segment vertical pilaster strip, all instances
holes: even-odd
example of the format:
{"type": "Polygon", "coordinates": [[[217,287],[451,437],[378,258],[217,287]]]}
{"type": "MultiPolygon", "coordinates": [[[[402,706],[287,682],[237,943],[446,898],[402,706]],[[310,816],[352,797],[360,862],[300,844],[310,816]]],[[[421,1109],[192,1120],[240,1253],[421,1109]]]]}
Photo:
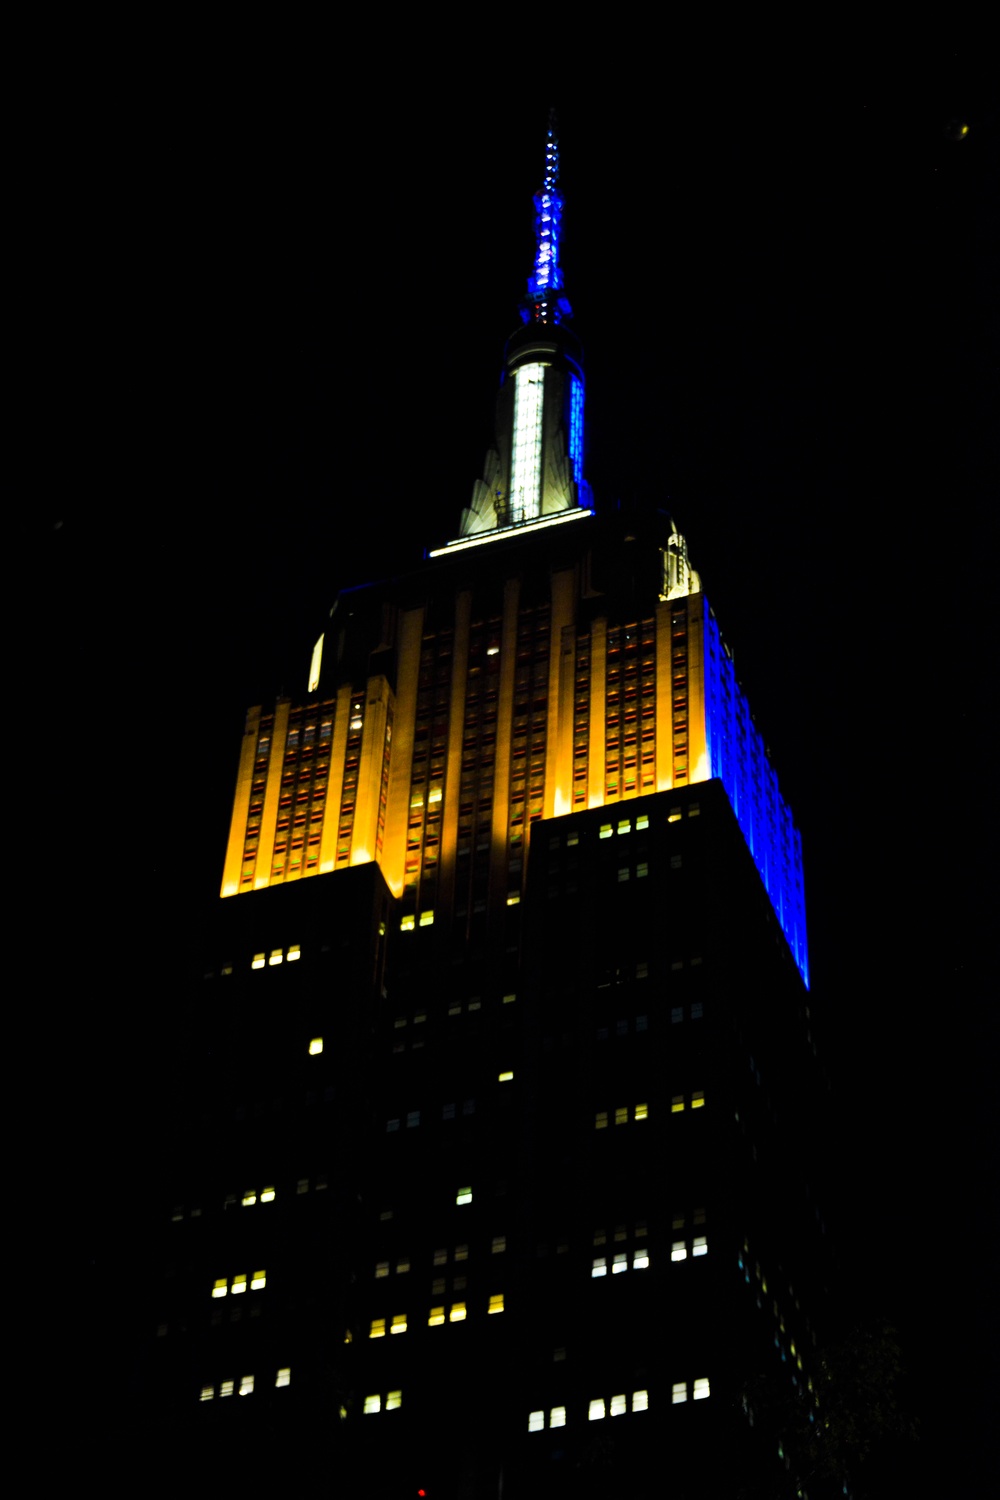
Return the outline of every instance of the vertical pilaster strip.
{"type": "Polygon", "coordinates": [[[438,904],[441,918],[450,921],[453,906],[457,853],[465,709],[467,685],[472,595],[469,590],[462,590],[456,595],[447,745],[445,768],[444,801],[441,832],[438,904]]]}
{"type": "Polygon", "coordinates": [[[335,870],[349,721],[352,687],[349,682],[341,684],[338,689],[335,709],[327,794],[320,851],[320,874],[335,870]]]}
{"type": "Polygon", "coordinates": [[[259,889],[270,885],[276,827],[284,768],[284,760],[291,701],[285,698],[276,703],[260,833],[255,871],[254,888],[259,889]]]}
{"type": "Polygon", "coordinates": [[[700,592],[687,597],[688,637],[688,700],[689,748],[688,753],[689,779],[691,783],[709,779],[710,773],[706,727],[705,662],[706,651],[704,637],[705,623],[705,596],[700,592]]]}
{"type": "Polygon", "coordinates": [[[394,895],[398,897],[403,889],[416,714],[424,617],[424,606],[400,612],[396,698],[390,764],[389,793],[381,872],[394,895]]]}
{"type": "Polygon", "coordinates": [[[573,737],[572,672],[575,643],[574,621],[576,590],[576,576],[574,568],[553,572],[551,580],[551,596],[545,778],[543,808],[543,818],[570,812],[572,805],[572,743],[573,737]],[[570,653],[568,672],[564,660],[564,651],[568,645],[570,653]],[[568,706],[565,700],[564,686],[568,680],[570,689],[568,706]]]}
{"type": "Polygon", "coordinates": [[[221,897],[237,894],[240,890],[244,849],[261,716],[261,706],[256,706],[247,713],[224,868],[221,897]]]}
{"type": "Polygon", "coordinates": [[[588,807],[604,806],[606,728],[607,618],[597,618],[591,624],[591,664],[588,775],[588,807]]]}
{"type": "Polygon", "coordinates": [[[661,791],[671,789],[673,784],[673,718],[672,713],[671,610],[678,605],[660,599],[655,609],[656,681],[656,706],[655,723],[656,745],[656,790],[661,791]]]}
{"type": "Polygon", "coordinates": [[[387,679],[382,674],[369,677],[367,684],[356,802],[349,864],[354,865],[371,862],[375,858],[380,794],[386,736],[390,715],[391,693],[387,679]]]}
{"type": "Polygon", "coordinates": [[[488,912],[491,923],[504,915],[508,886],[508,836],[511,750],[520,584],[517,578],[506,580],[504,588],[501,636],[501,662],[498,695],[496,749],[492,814],[488,912]]]}

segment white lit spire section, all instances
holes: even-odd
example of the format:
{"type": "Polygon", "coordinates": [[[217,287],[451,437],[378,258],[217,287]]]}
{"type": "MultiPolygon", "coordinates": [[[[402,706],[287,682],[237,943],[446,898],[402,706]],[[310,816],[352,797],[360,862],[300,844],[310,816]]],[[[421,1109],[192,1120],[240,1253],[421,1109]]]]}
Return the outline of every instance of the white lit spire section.
{"type": "Polygon", "coordinates": [[[515,525],[536,518],[540,512],[544,389],[544,365],[538,363],[519,366],[515,373],[515,385],[510,488],[510,522],[515,525]]]}

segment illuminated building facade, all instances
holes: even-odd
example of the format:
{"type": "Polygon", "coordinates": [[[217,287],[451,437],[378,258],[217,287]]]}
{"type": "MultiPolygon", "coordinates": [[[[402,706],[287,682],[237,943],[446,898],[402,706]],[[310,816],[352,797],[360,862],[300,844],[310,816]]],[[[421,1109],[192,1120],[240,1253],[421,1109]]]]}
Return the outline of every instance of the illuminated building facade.
{"type": "Polygon", "coordinates": [[[494,442],[454,539],[408,575],[341,594],[314,649],[304,694],[247,714],[213,952],[197,1125],[178,1147],[170,1261],[150,1377],[175,1425],[227,1472],[236,1448],[254,1475],[295,1462],[330,1494],[331,1465],[361,1465],[358,1494],[468,1496],[641,1493],[666,1436],[677,1488],[763,1461],[746,1388],[770,1364],[809,1405],[810,1306],[822,1237],[806,1157],[813,1080],[801,845],[683,539],[667,516],[596,515],[584,475],[584,371],[559,268],[558,146],[550,129],[543,187],[536,196],[537,255],[520,326],[507,343],[494,442]]]}

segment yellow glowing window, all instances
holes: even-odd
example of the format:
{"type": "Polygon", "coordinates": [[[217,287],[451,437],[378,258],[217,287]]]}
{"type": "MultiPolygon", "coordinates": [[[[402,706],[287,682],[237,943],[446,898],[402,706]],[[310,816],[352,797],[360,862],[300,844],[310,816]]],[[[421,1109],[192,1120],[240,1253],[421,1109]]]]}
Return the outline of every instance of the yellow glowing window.
{"type": "Polygon", "coordinates": [[[209,1385],[201,1387],[200,1400],[203,1401],[210,1400],[214,1398],[215,1393],[214,1386],[209,1385]]]}
{"type": "Polygon", "coordinates": [[[642,830],[648,828],[649,824],[649,820],[648,815],[643,814],[638,816],[636,820],[636,830],[642,830]]]}
{"type": "Polygon", "coordinates": [[[691,1103],[691,1108],[695,1109],[703,1107],[705,1102],[705,1096],[703,1091],[697,1091],[692,1094],[691,1103]]]}
{"type": "Polygon", "coordinates": [[[620,1125],[628,1122],[629,1114],[627,1106],[615,1109],[615,1125],[620,1125]]]}
{"type": "Polygon", "coordinates": [[[254,1378],[253,1374],[242,1377],[239,1392],[242,1397],[253,1392],[254,1386],[254,1378]]]}
{"type": "Polygon", "coordinates": [[[287,952],[287,961],[292,962],[297,961],[301,955],[300,945],[295,944],[290,946],[287,952]]]}
{"type": "Polygon", "coordinates": [[[282,1387],[290,1385],[290,1367],[282,1367],[277,1372],[275,1383],[275,1387],[282,1387]]]}
{"type": "Polygon", "coordinates": [[[682,1112],[685,1107],[683,1095],[676,1096],[672,1096],[671,1112],[682,1112]]]}
{"type": "Polygon", "coordinates": [[[274,1201],[276,1195],[274,1186],[270,1185],[262,1190],[260,1197],[261,1203],[266,1203],[274,1201]]]}
{"type": "Polygon", "coordinates": [[[460,1187],[456,1195],[456,1206],[466,1205],[472,1201],[472,1191],[471,1186],[460,1187]]]}
{"type": "Polygon", "coordinates": [[[221,1383],[220,1390],[220,1397],[224,1397],[231,1396],[234,1392],[234,1380],[226,1380],[221,1383]]]}
{"type": "Polygon", "coordinates": [[[543,1430],[545,1425],[545,1415],[543,1410],[529,1412],[528,1427],[529,1432],[534,1432],[543,1430]]]}
{"type": "Polygon", "coordinates": [[[516,1000],[516,993],[504,994],[502,1003],[505,1004],[514,1003],[516,1000]]]}
{"type": "Polygon", "coordinates": [[[228,1283],[226,1279],[223,1279],[214,1281],[212,1293],[212,1298],[222,1298],[226,1297],[228,1290],[228,1283]]]}
{"type": "Polygon", "coordinates": [[[679,1262],[687,1259],[687,1249],[684,1241],[676,1241],[672,1243],[671,1252],[671,1262],[679,1262]]]}
{"type": "Polygon", "coordinates": [[[393,1315],[389,1333],[393,1335],[397,1334],[407,1332],[407,1316],[404,1312],[404,1314],[393,1315]]]}
{"type": "Polygon", "coordinates": [[[502,1235],[493,1237],[491,1249],[491,1253],[496,1254],[506,1252],[506,1236],[502,1235]]]}
{"type": "Polygon", "coordinates": [[[611,1417],[627,1413],[627,1404],[626,1393],[611,1396],[610,1407],[610,1413],[611,1417]]]}
{"type": "Polygon", "coordinates": [[[381,1262],[376,1265],[375,1275],[376,1279],[386,1277],[389,1275],[389,1262],[381,1262]]]}
{"type": "Polygon", "coordinates": [[[252,969],[260,969],[264,967],[266,962],[266,954],[262,952],[254,955],[251,965],[252,969]]]}
{"type": "Polygon", "coordinates": [[[512,892],[508,894],[506,902],[507,906],[513,906],[520,903],[520,892],[512,892]]]}
{"type": "Polygon", "coordinates": [[[695,1237],[693,1242],[692,1255],[695,1257],[707,1255],[707,1239],[705,1236],[695,1237]]]}
{"type": "Polygon", "coordinates": [[[453,1322],[464,1321],[468,1315],[465,1302],[457,1302],[452,1304],[449,1313],[449,1322],[453,1322]]]}
{"type": "Polygon", "coordinates": [[[241,1202],[242,1206],[255,1206],[257,1199],[256,1189],[251,1190],[246,1190],[242,1197],[241,1202]]]}
{"type": "Polygon", "coordinates": [[[400,921],[400,930],[404,932],[414,930],[416,923],[415,916],[411,914],[407,916],[403,916],[400,921]]]}
{"type": "Polygon", "coordinates": [[[468,1254],[469,1248],[467,1244],[460,1244],[455,1247],[454,1254],[455,1261],[463,1261],[468,1259],[468,1254]]]}
{"type": "Polygon", "coordinates": [[[421,913],[419,919],[419,926],[423,928],[434,924],[434,910],[428,910],[421,913]]]}
{"type": "Polygon", "coordinates": [[[595,1129],[601,1129],[607,1128],[608,1122],[608,1114],[605,1110],[596,1113],[595,1120],[595,1129]]]}
{"type": "Polygon", "coordinates": [[[631,821],[628,819],[623,819],[618,822],[618,828],[617,830],[619,835],[628,834],[631,830],[631,821]]]}
{"type": "Polygon", "coordinates": [[[606,1410],[604,1398],[599,1398],[589,1401],[588,1420],[591,1421],[604,1419],[606,1415],[606,1410]]]}
{"type": "Polygon", "coordinates": [[[648,1104],[642,1103],[635,1106],[634,1117],[636,1121],[644,1120],[648,1118],[648,1104]]]}
{"type": "Polygon", "coordinates": [[[593,1260],[592,1265],[592,1279],[606,1276],[607,1272],[606,1257],[601,1257],[593,1260]]]}
{"type": "Polygon", "coordinates": [[[491,1295],[489,1299],[488,1314],[501,1313],[504,1309],[504,1293],[491,1295]]]}
{"type": "Polygon", "coordinates": [[[609,823],[601,825],[599,836],[600,839],[604,839],[612,837],[613,832],[612,825],[609,823]]]}
{"type": "Polygon", "coordinates": [[[428,1326],[438,1326],[445,1324],[445,1310],[443,1306],[436,1306],[431,1308],[428,1320],[428,1326]]]}
{"type": "Polygon", "coordinates": [[[395,1268],[397,1274],[404,1274],[409,1272],[411,1263],[408,1258],[398,1261],[395,1268]]]}
{"type": "Polygon", "coordinates": [[[687,1387],[687,1382],[677,1382],[672,1384],[672,1404],[680,1404],[686,1402],[688,1398],[687,1387]]]}
{"type": "Polygon", "coordinates": [[[371,1323],[369,1337],[373,1339],[385,1337],[386,1328],[386,1321],[383,1317],[382,1319],[374,1319],[371,1323]]]}
{"type": "Polygon", "coordinates": [[[268,961],[268,966],[273,966],[281,964],[283,961],[283,953],[281,949],[271,951],[268,961]]]}
{"type": "Polygon", "coordinates": [[[266,1274],[264,1270],[259,1270],[254,1273],[250,1283],[250,1290],[256,1290],[263,1289],[266,1284],[266,1274]]]}
{"type": "Polygon", "coordinates": [[[512,1081],[514,1076],[513,1071],[508,1070],[500,1073],[498,1076],[498,1081],[503,1082],[512,1081]]]}
{"type": "Polygon", "coordinates": [[[649,1255],[647,1250],[643,1249],[635,1252],[633,1258],[633,1269],[646,1269],[649,1265],[649,1255]]]}
{"type": "Polygon", "coordinates": [[[234,1296],[245,1292],[247,1288],[247,1276],[243,1274],[234,1277],[232,1281],[231,1292],[234,1296]]]}
{"type": "Polygon", "coordinates": [[[401,1390],[387,1392],[386,1403],[386,1411],[397,1409],[401,1406],[401,1390]]]}
{"type": "Polygon", "coordinates": [[[674,807],[669,811],[667,820],[669,824],[681,820],[681,811],[679,807],[674,807]]]}
{"type": "Polygon", "coordinates": [[[435,1266],[447,1264],[448,1254],[447,1249],[435,1249],[433,1256],[433,1263],[435,1266]]]}
{"type": "Polygon", "coordinates": [[[648,1409],[648,1390],[640,1390],[632,1392],[632,1406],[631,1408],[633,1412],[644,1411],[648,1409]]]}
{"type": "Polygon", "coordinates": [[[365,1396],[363,1414],[371,1414],[381,1412],[381,1396],[377,1394],[365,1396]]]}
{"type": "Polygon", "coordinates": [[[710,1394],[710,1384],[708,1378],[699,1378],[694,1380],[693,1399],[696,1400],[707,1399],[710,1394]]]}

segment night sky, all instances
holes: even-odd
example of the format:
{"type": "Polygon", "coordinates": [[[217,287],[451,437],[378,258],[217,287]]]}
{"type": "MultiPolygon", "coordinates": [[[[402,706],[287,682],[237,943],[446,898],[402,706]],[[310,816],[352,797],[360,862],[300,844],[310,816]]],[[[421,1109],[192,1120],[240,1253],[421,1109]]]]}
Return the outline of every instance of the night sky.
{"type": "MultiPolygon", "coordinates": [[[[36,633],[62,699],[93,733],[81,748],[108,865],[80,896],[69,797],[59,827],[66,941],[105,922],[124,927],[125,967],[73,1039],[89,1061],[79,1095],[98,1153],[118,1150],[120,1026],[134,1023],[145,1048],[170,1050],[168,979],[189,964],[218,889],[245,707],[303,689],[309,652],[338,587],[383,577],[453,534],[490,442],[500,358],[531,263],[532,193],[540,181],[547,107],[558,108],[566,206],[562,262],[587,360],[588,471],[599,506],[640,498],[670,509],[689,544],[804,838],[816,1026],[843,1117],[843,1152],[835,1219],[862,1311],[898,1325],[911,1375],[907,1396],[926,1430],[921,1466],[942,1458],[968,1477],[989,1459],[995,1404],[977,1370],[995,1361],[994,736],[996,417],[997,108],[976,50],[916,45],[889,66],[822,50],[788,75],[759,43],[760,57],[720,59],[678,47],[645,65],[535,66],[537,88],[491,66],[338,61],[329,80],[207,63],[81,95],[71,130],[38,112],[45,186],[32,186],[25,238],[39,314],[23,411],[36,451],[40,523],[29,534],[49,601],[36,633]],[[961,1420],[960,1452],[943,1439],[961,1420]]],[[[148,1090],[126,1082],[124,1107],[141,1137],[148,1090]]],[[[92,1257],[103,1285],[116,1254],[97,1234],[92,1257]]]]}

